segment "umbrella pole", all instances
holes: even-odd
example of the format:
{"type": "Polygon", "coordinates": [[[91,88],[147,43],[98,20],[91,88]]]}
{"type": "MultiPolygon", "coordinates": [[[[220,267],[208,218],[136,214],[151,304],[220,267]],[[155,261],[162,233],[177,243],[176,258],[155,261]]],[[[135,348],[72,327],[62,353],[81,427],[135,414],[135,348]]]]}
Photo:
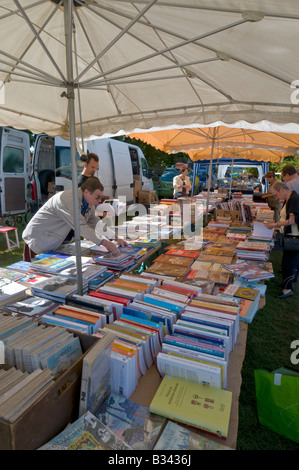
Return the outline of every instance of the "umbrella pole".
{"type": "Polygon", "coordinates": [[[216,127],[213,131],[213,135],[210,160],[209,169],[209,170],[208,189],[206,207],[206,214],[205,219],[207,224],[208,218],[208,212],[210,195],[211,183],[212,168],[213,160],[214,149],[216,133],[217,132],[217,128],[216,127]]]}
{"type": "Polygon", "coordinates": [[[232,187],[233,173],[234,161],[235,153],[233,153],[232,157],[231,172],[230,184],[229,191],[229,200],[231,199],[232,187]]]}
{"type": "Polygon", "coordinates": [[[83,295],[82,266],[81,257],[80,234],[80,229],[79,216],[80,212],[78,196],[78,180],[77,169],[76,146],[75,114],[74,99],[73,71],[72,54],[72,0],[64,0],[64,16],[65,26],[66,48],[67,81],[68,82],[67,93],[69,115],[70,137],[71,167],[72,175],[73,198],[74,214],[74,228],[75,236],[76,258],[77,279],[78,289],[78,294],[83,295]]]}

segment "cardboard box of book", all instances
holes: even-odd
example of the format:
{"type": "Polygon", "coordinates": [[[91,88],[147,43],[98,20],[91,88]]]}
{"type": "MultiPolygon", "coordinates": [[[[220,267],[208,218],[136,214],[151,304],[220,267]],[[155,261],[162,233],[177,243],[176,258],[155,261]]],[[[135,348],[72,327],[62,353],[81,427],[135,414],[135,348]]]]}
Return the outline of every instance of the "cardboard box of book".
{"type": "Polygon", "coordinates": [[[150,204],[156,202],[157,202],[158,199],[155,191],[146,191],[140,190],[138,193],[139,203],[142,204],[150,204]]]}
{"type": "Polygon", "coordinates": [[[68,424],[78,418],[80,393],[83,359],[85,355],[92,347],[98,339],[95,337],[73,331],[74,336],[79,336],[83,354],[71,367],[54,381],[45,391],[16,421],[12,422],[6,420],[0,417],[0,450],[32,450],[36,449],[63,430],[68,424]]]}
{"type": "Polygon", "coordinates": [[[216,209],[216,220],[220,217],[231,217],[231,220],[234,221],[241,221],[241,215],[240,211],[236,210],[232,210],[216,209]]]}

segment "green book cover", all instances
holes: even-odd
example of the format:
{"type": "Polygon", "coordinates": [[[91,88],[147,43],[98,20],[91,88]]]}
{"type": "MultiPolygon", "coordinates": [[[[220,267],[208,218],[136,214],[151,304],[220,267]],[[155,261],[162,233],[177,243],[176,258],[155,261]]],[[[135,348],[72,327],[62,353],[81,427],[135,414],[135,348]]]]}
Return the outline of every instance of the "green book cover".
{"type": "Polygon", "coordinates": [[[232,392],[200,384],[175,377],[171,377],[165,375],[150,405],[150,411],[164,417],[195,427],[224,439],[227,439],[230,418],[232,399],[232,392]]]}

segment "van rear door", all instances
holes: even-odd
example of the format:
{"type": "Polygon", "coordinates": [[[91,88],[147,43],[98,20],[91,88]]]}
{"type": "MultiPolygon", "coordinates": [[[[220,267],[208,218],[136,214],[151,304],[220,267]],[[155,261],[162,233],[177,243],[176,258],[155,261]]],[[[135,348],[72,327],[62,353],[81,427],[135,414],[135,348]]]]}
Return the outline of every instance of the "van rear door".
{"type": "Polygon", "coordinates": [[[38,208],[42,206],[44,202],[48,199],[49,195],[50,184],[54,184],[55,178],[55,170],[56,166],[55,161],[55,155],[54,138],[45,134],[41,134],[36,137],[33,159],[32,166],[32,173],[33,171],[32,180],[36,186],[36,191],[38,208]]]}
{"type": "Polygon", "coordinates": [[[30,141],[28,133],[8,128],[3,128],[1,135],[1,142],[0,181],[0,201],[1,205],[0,212],[0,216],[19,214],[25,213],[27,205],[27,193],[30,182],[29,180],[30,164],[30,141]]]}
{"type": "Polygon", "coordinates": [[[112,156],[113,166],[114,170],[114,174],[115,198],[119,198],[121,196],[125,196],[127,204],[133,203],[134,201],[133,189],[134,185],[133,179],[134,169],[132,166],[130,154],[128,145],[122,142],[116,140],[110,139],[110,145],[112,156]]]}

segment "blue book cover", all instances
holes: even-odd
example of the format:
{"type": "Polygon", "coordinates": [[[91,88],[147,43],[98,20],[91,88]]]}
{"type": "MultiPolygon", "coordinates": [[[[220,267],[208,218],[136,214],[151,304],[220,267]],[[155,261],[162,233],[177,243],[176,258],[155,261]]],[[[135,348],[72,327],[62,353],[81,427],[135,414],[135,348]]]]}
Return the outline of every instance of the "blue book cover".
{"type": "Polygon", "coordinates": [[[194,334],[187,332],[179,332],[175,330],[173,334],[173,336],[189,339],[206,343],[207,344],[213,344],[221,348],[226,346],[225,345],[225,341],[228,338],[226,338],[222,340],[218,339],[202,334],[194,333],[194,334]]]}
{"type": "Polygon", "coordinates": [[[23,261],[19,261],[19,262],[14,263],[8,266],[8,269],[11,269],[23,272],[28,272],[32,267],[30,262],[23,261]]]}
{"type": "Polygon", "coordinates": [[[187,312],[186,314],[182,314],[181,319],[187,322],[194,323],[201,325],[205,325],[217,328],[226,330],[228,336],[230,333],[230,327],[226,325],[221,324],[217,324],[215,320],[215,322],[212,322],[207,320],[195,318],[189,318],[187,312]]]}
{"type": "Polygon", "coordinates": [[[59,317],[56,316],[58,315],[46,314],[41,317],[42,322],[45,323],[53,324],[59,326],[64,326],[62,327],[73,329],[77,331],[81,331],[90,334],[90,325],[75,321],[75,320],[70,321],[69,319],[66,319],[59,317]]]}
{"type": "Polygon", "coordinates": [[[62,345],[58,347],[51,353],[45,358],[41,362],[42,368],[47,368],[52,371],[53,376],[58,376],[62,374],[66,370],[77,360],[82,356],[82,350],[80,342],[79,337],[72,337],[67,343],[62,345]]]}
{"type": "Polygon", "coordinates": [[[172,331],[172,326],[171,321],[169,318],[161,316],[158,314],[154,314],[140,310],[135,309],[137,308],[124,307],[123,309],[123,313],[125,314],[132,315],[141,319],[146,319],[150,321],[152,321],[156,323],[161,323],[166,326],[167,326],[168,331],[172,331]]]}
{"type": "Polygon", "coordinates": [[[203,343],[196,346],[185,341],[181,338],[173,336],[169,336],[164,338],[163,342],[169,344],[171,344],[175,346],[181,347],[192,350],[218,357],[222,358],[226,358],[225,357],[224,351],[223,351],[219,349],[214,349],[207,347],[209,346],[203,343]]]}
{"type": "Polygon", "coordinates": [[[157,323],[152,321],[145,318],[141,319],[134,315],[128,315],[127,313],[123,313],[120,318],[121,320],[122,318],[125,319],[138,323],[141,325],[147,326],[151,328],[155,328],[160,330],[162,327],[161,323],[157,323]]]}
{"type": "Polygon", "coordinates": [[[150,297],[147,295],[145,295],[143,299],[143,301],[151,304],[163,307],[175,312],[178,315],[181,311],[183,307],[179,305],[174,304],[165,300],[152,297],[150,297]]]}
{"type": "Polygon", "coordinates": [[[124,397],[111,393],[105,402],[101,406],[96,414],[99,420],[135,450],[151,450],[159,435],[166,420],[165,418],[149,412],[149,408],[134,402],[124,397]]]}

